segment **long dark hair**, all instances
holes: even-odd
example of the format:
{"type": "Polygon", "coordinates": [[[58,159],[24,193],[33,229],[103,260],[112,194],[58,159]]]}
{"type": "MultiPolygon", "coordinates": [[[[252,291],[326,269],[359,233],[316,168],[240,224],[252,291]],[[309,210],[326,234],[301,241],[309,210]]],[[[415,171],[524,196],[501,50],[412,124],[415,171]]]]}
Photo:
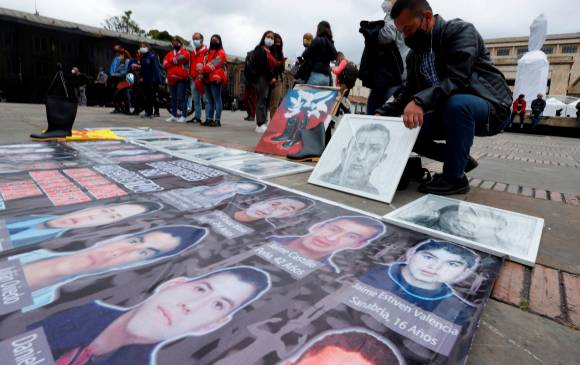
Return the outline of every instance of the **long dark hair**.
{"type": "Polygon", "coordinates": [[[333,41],[333,36],[330,23],[327,21],[322,21],[318,24],[317,28],[317,31],[316,36],[319,37],[325,37],[329,39],[331,41],[333,41]]]}
{"type": "Polygon", "coordinates": [[[218,50],[223,49],[223,44],[221,36],[219,34],[215,34],[210,37],[210,49],[214,50],[218,50]],[[211,42],[211,41],[214,37],[218,39],[220,44],[219,45],[216,49],[216,47],[212,47],[211,42]]]}
{"type": "Polygon", "coordinates": [[[273,31],[269,30],[265,32],[261,38],[260,42],[258,46],[258,47],[262,47],[265,46],[265,40],[268,34],[271,34],[275,36],[275,33],[273,31]]]}
{"type": "Polygon", "coordinates": [[[283,40],[280,34],[276,33],[274,35],[274,42],[275,42],[271,49],[271,50],[273,54],[277,59],[281,59],[284,57],[283,50],[283,40]],[[276,41],[280,41],[280,46],[276,45],[276,41]]]}

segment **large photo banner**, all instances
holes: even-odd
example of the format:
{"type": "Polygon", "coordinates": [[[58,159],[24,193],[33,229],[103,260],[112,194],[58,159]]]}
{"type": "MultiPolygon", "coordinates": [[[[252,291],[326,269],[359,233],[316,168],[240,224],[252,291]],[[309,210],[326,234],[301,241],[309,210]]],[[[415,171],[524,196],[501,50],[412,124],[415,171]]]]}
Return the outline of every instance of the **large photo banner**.
{"type": "Polygon", "coordinates": [[[323,364],[331,359],[346,364],[464,364],[482,312],[502,262],[494,256],[383,222],[378,218],[261,182],[225,173],[220,176],[181,187],[157,191],[67,207],[19,208],[19,215],[53,215],[48,225],[33,226],[50,230],[46,235],[30,236],[31,245],[0,253],[0,356],[6,364],[42,363],[47,364],[323,364]]]}

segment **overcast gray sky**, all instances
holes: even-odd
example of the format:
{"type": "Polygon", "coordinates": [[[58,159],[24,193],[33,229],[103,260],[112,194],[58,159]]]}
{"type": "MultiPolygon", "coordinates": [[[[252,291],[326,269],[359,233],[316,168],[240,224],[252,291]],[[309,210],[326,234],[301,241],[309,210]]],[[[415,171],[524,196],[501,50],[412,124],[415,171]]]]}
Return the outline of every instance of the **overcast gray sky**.
{"type": "MultiPolygon", "coordinates": [[[[337,49],[345,52],[348,58],[358,63],[363,47],[363,38],[358,32],[360,20],[375,20],[384,18],[381,7],[382,0],[295,0],[291,1],[269,0],[193,0],[189,1],[143,0],[87,0],[81,1],[59,0],[37,0],[38,9],[41,15],[102,27],[103,20],[108,17],[121,14],[125,10],[132,10],[134,19],[146,30],[154,28],[178,34],[189,39],[194,31],[200,31],[208,38],[213,33],[221,34],[226,51],[233,55],[243,55],[256,45],[264,30],[273,30],[281,34],[285,43],[285,52],[289,58],[293,58],[302,42],[301,37],[304,32],[314,32],[319,20],[328,20],[332,25],[337,49]]],[[[458,17],[474,23],[485,38],[528,35],[531,21],[542,12],[548,18],[548,34],[575,32],[580,32],[580,8],[578,0],[431,0],[431,4],[435,12],[447,19],[458,17]]],[[[0,0],[0,6],[25,11],[33,12],[35,0],[0,0]]]]}

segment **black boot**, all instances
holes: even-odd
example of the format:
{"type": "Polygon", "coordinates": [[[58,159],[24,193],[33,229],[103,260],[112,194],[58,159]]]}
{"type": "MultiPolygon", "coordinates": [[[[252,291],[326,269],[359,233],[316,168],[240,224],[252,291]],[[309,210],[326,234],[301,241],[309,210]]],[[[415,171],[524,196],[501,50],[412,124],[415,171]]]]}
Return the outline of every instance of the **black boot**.
{"type": "Polygon", "coordinates": [[[295,133],[298,127],[298,121],[296,118],[292,118],[287,121],[287,124],[284,131],[282,135],[279,136],[271,139],[275,142],[282,141],[286,141],[290,140],[295,133]]]}
{"type": "Polygon", "coordinates": [[[302,146],[301,151],[295,154],[289,154],[287,157],[288,159],[300,162],[309,161],[318,161],[324,150],[325,146],[325,132],[324,123],[321,123],[313,129],[305,129],[299,132],[301,138],[302,146]]]}
{"type": "Polygon", "coordinates": [[[50,140],[68,137],[72,135],[72,128],[77,114],[78,102],[75,98],[69,98],[57,96],[48,96],[46,102],[46,107],[48,127],[47,130],[42,133],[31,134],[29,138],[43,140],[50,140]]]}
{"type": "Polygon", "coordinates": [[[289,149],[291,148],[302,140],[302,136],[301,135],[302,133],[306,128],[308,121],[305,117],[301,122],[297,123],[297,127],[294,132],[291,136],[283,145],[284,149],[289,149]]]}
{"type": "Polygon", "coordinates": [[[453,179],[444,177],[442,174],[436,174],[432,180],[423,184],[419,186],[419,191],[422,193],[440,195],[447,195],[464,194],[468,193],[470,189],[469,182],[466,176],[464,174],[462,177],[453,179]]]}

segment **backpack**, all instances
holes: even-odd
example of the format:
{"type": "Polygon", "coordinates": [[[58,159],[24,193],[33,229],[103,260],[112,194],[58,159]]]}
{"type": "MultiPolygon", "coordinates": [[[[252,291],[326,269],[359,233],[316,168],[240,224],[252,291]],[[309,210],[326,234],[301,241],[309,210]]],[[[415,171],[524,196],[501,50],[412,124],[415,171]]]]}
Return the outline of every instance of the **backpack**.
{"type": "Polygon", "coordinates": [[[253,50],[248,52],[245,59],[244,70],[244,76],[247,82],[252,83],[256,81],[258,76],[258,72],[256,72],[255,67],[255,51],[253,50]]]}
{"type": "Polygon", "coordinates": [[[352,89],[355,85],[357,78],[358,80],[359,71],[358,67],[352,62],[348,62],[347,66],[339,76],[338,80],[338,84],[345,85],[348,89],[352,89]]]}

